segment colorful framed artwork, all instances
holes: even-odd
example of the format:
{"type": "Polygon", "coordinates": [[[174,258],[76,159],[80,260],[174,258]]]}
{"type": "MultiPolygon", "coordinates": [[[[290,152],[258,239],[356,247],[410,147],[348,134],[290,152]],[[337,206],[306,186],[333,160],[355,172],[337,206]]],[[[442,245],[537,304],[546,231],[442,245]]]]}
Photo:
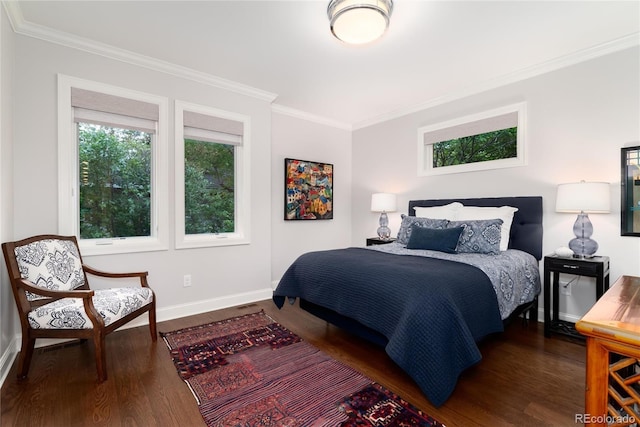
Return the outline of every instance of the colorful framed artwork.
{"type": "Polygon", "coordinates": [[[333,164],[285,158],[285,207],[284,220],[318,220],[333,219],[333,164]]]}

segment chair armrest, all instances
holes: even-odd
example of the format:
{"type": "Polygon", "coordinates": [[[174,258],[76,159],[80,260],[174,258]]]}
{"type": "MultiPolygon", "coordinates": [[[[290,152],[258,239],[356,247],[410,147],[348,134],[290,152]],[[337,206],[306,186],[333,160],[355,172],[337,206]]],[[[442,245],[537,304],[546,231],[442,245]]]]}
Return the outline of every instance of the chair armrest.
{"type": "Polygon", "coordinates": [[[85,272],[92,275],[107,278],[132,278],[136,277],[140,278],[141,286],[145,287],[149,287],[147,280],[148,275],[148,271],[140,272],[133,272],[117,273],[107,272],[100,270],[96,269],[85,264],[82,265],[85,272]]]}
{"type": "Polygon", "coordinates": [[[25,279],[21,279],[17,281],[17,286],[24,289],[29,292],[36,295],[48,297],[56,299],[67,298],[81,298],[85,299],[90,298],[94,296],[94,290],[86,290],[82,289],[78,290],[70,290],[66,291],[54,290],[44,288],[32,285],[31,282],[25,279]]]}
{"type": "Polygon", "coordinates": [[[140,277],[144,277],[148,276],[148,272],[134,272],[116,273],[108,272],[96,269],[85,264],[81,265],[87,274],[88,273],[97,276],[109,278],[123,278],[140,277]]]}

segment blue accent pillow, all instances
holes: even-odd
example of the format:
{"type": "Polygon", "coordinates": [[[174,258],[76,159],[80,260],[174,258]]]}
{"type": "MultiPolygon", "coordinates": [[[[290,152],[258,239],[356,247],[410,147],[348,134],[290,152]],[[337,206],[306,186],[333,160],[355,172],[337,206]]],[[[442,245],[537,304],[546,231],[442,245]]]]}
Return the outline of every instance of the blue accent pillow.
{"type": "Polygon", "coordinates": [[[435,229],[419,227],[414,226],[413,228],[407,244],[407,249],[426,249],[449,253],[457,253],[456,249],[460,236],[464,229],[464,227],[458,227],[442,229],[435,229]]]}
{"type": "Polygon", "coordinates": [[[465,227],[458,242],[457,251],[459,253],[500,254],[501,228],[503,223],[503,219],[491,219],[487,220],[450,221],[447,227],[465,227]]]}
{"type": "Polygon", "coordinates": [[[447,227],[448,220],[417,217],[401,214],[402,221],[397,238],[397,242],[405,246],[408,242],[414,226],[419,227],[437,229],[443,229],[447,227]]]}

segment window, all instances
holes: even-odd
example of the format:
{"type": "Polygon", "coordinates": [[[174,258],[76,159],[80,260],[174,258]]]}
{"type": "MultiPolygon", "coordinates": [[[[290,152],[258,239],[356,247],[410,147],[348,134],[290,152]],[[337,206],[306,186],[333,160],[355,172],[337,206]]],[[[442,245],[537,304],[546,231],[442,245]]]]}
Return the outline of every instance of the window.
{"type": "Polygon", "coordinates": [[[248,117],[203,106],[175,101],[176,127],[176,247],[181,248],[243,244],[249,243],[248,215],[249,205],[249,158],[248,117]]]}
{"type": "Polygon", "coordinates": [[[79,233],[81,239],[91,239],[151,236],[151,189],[150,170],[151,150],[155,132],[138,131],[119,126],[106,126],[93,123],[84,119],[76,120],[79,151],[80,178],[79,189],[79,233]]]}
{"type": "Polygon", "coordinates": [[[83,252],[89,255],[167,249],[167,157],[166,118],[168,101],[164,98],[59,75],[59,229],[61,233],[77,235],[83,252]]]}
{"type": "Polygon", "coordinates": [[[423,127],[418,130],[418,175],[429,175],[464,172],[508,167],[521,166],[525,164],[524,142],[524,104],[519,104],[431,126],[423,127]]]}

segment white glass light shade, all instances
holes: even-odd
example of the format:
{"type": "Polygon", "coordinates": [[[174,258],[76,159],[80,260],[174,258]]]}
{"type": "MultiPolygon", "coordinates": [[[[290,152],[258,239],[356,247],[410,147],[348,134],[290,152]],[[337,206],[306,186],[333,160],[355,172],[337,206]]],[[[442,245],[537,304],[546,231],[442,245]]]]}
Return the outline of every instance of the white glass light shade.
{"type": "Polygon", "coordinates": [[[371,212],[392,212],[396,211],[396,203],[397,199],[395,194],[385,193],[373,193],[371,200],[371,212]]]}
{"type": "Polygon", "coordinates": [[[603,182],[583,182],[561,184],[557,186],[556,212],[578,213],[582,212],[589,213],[608,213],[610,210],[610,184],[603,182]]]}
{"type": "Polygon", "coordinates": [[[331,30],[335,37],[342,41],[352,44],[365,44],[373,41],[382,36],[388,27],[390,17],[393,7],[393,0],[331,0],[327,10],[330,21],[331,30]]]}

